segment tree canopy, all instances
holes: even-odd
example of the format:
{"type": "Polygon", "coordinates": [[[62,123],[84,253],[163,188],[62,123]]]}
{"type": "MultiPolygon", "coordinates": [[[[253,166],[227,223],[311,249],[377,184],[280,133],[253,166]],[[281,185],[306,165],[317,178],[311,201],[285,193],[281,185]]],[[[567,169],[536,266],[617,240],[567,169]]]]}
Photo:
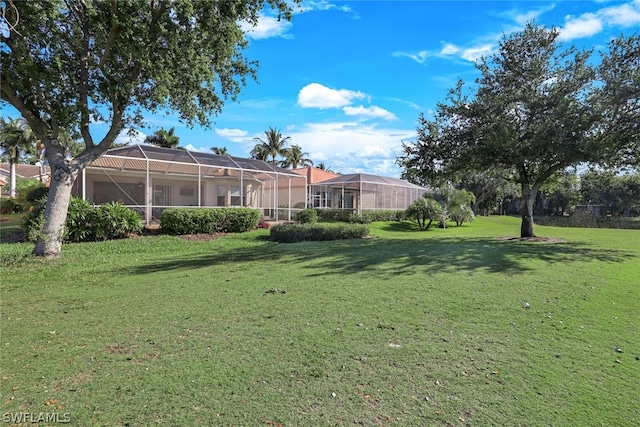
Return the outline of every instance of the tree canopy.
{"type": "Polygon", "coordinates": [[[147,143],[166,148],[183,148],[179,146],[179,137],[175,133],[175,128],[173,127],[168,131],[162,128],[150,135],[145,138],[145,143],[147,143]]]}
{"type": "Polygon", "coordinates": [[[281,162],[281,167],[286,168],[292,168],[308,166],[313,166],[313,162],[308,156],[308,152],[303,152],[301,146],[293,144],[291,147],[285,148],[283,152],[284,158],[281,162]]]}
{"type": "Polygon", "coordinates": [[[288,136],[283,136],[277,128],[269,127],[269,130],[265,131],[265,138],[263,139],[258,137],[254,138],[257,143],[251,152],[251,156],[256,159],[276,164],[278,156],[284,156],[286,153],[286,144],[292,139],[288,136]]]}
{"type": "Polygon", "coordinates": [[[22,119],[2,118],[0,120],[0,147],[2,151],[0,155],[3,161],[7,161],[10,165],[9,194],[11,198],[16,198],[16,170],[15,165],[20,162],[20,157],[30,154],[36,154],[36,140],[28,124],[22,119]]]}
{"type": "Polygon", "coordinates": [[[8,1],[3,3],[3,21],[9,32],[0,32],[0,47],[2,51],[0,88],[2,103],[8,103],[17,109],[43,144],[52,170],[52,179],[43,232],[33,252],[41,255],[56,256],[61,248],[61,237],[73,182],[79,171],[109,148],[124,127],[143,124],[143,111],[174,110],[183,123],[210,125],[211,116],[220,112],[226,100],[235,100],[248,77],[256,77],[257,63],[246,59],[242,53],[247,44],[242,27],[243,23],[256,24],[264,6],[275,9],[284,20],[290,18],[291,2],[283,0],[157,0],[153,1],[123,0],[104,1],[90,0],[8,1]],[[58,140],[61,130],[81,134],[86,149],[73,158],[67,158],[58,140]],[[90,128],[97,123],[107,123],[108,130],[99,138],[90,128]]]}
{"type": "Polygon", "coordinates": [[[601,66],[591,66],[592,52],[560,44],[557,31],[528,23],[524,30],[504,37],[497,53],[480,61],[477,65],[480,75],[474,88],[468,90],[462,80],[450,91],[445,101],[438,104],[434,119],[419,118],[418,136],[415,142],[403,145],[404,154],[397,161],[405,170],[404,177],[426,181],[441,180],[471,173],[495,170],[502,172],[505,178],[517,183],[521,189],[522,220],[521,237],[533,237],[533,204],[540,188],[552,175],[570,166],[582,163],[630,163],[638,161],[638,118],[640,85],[633,86],[638,80],[639,40],[636,36],[614,40],[602,57],[601,66]],[[626,60],[622,65],[616,61],[621,58],[626,60]]]}

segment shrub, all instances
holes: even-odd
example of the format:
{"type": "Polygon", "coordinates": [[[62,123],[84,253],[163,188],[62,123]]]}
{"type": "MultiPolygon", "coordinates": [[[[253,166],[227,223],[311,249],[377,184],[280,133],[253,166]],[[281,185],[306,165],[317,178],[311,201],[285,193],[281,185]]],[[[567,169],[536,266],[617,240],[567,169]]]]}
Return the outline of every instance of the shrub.
{"type": "Polygon", "coordinates": [[[24,219],[22,225],[25,236],[27,240],[35,242],[39,236],[44,224],[44,212],[48,198],[45,196],[37,200],[34,203],[24,219]]]}
{"type": "Polygon", "coordinates": [[[13,199],[9,198],[2,198],[0,202],[0,214],[6,214],[19,213],[23,211],[23,207],[13,199]]]}
{"type": "Polygon", "coordinates": [[[260,214],[258,210],[247,208],[170,208],[163,211],[161,218],[161,229],[164,233],[173,235],[194,234],[207,234],[217,232],[222,232],[237,233],[247,231],[257,227],[260,218],[260,214]]]}
{"type": "Polygon", "coordinates": [[[459,205],[451,209],[449,213],[449,218],[455,222],[458,227],[465,222],[471,222],[475,221],[475,216],[472,210],[469,206],[465,205],[459,205]]]}
{"type": "MultiPolygon", "coordinates": [[[[114,239],[122,238],[141,231],[140,216],[136,211],[119,203],[107,204],[95,207],[85,200],[73,196],[70,201],[65,227],[65,232],[63,239],[68,242],[81,242],[114,239]]],[[[42,196],[34,205],[23,222],[22,227],[28,240],[36,241],[40,234],[44,223],[44,214],[47,198],[42,196]]]]}
{"type": "Polygon", "coordinates": [[[29,190],[25,197],[25,201],[29,206],[33,206],[41,199],[48,196],[49,188],[43,185],[38,186],[34,187],[29,190]]]}
{"type": "Polygon", "coordinates": [[[109,203],[98,206],[95,210],[96,221],[95,236],[95,240],[117,239],[126,237],[131,234],[139,234],[142,230],[140,214],[134,210],[125,206],[121,203],[109,203]]]}
{"type": "Polygon", "coordinates": [[[308,241],[317,241],[340,240],[362,238],[368,236],[369,230],[366,225],[356,224],[278,224],[270,228],[270,240],[275,242],[286,243],[292,243],[308,241]]]}
{"type": "Polygon", "coordinates": [[[333,220],[334,221],[349,222],[350,218],[353,213],[353,210],[333,209],[317,209],[318,215],[318,219],[321,221],[333,220]]]}
{"type": "Polygon", "coordinates": [[[372,210],[366,210],[359,214],[352,210],[332,209],[317,209],[318,217],[321,220],[327,220],[365,224],[381,221],[398,221],[405,218],[405,211],[387,210],[374,211],[372,210]]]}
{"type": "Polygon", "coordinates": [[[299,222],[303,224],[313,224],[317,222],[318,220],[318,213],[316,210],[312,209],[304,209],[296,214],[295,219],[299,222]]]}
{"type": "Polygon", "coordinates": [[[435,200],[431,198],[420,197],[412,203],[406,211],[407,218],[411,218],[416,220],[421,230],[428,230],[434,220],[441,223],[446,217],[446,215],[441,205],[435,200]]]}

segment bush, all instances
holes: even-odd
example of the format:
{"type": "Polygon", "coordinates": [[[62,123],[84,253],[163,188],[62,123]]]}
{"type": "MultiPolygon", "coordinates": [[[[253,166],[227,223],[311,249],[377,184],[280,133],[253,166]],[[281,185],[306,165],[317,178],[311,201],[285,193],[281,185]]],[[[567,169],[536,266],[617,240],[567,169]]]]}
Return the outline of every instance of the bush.
{"type": "Polygon", "coordinates": [[[25,196],[25,202],[30,206],[34,206],[41,199],[48,196],[49,188],[43,185],[38,185],[38,186],[31,188],[25,196]]]}
{"type": "Polygon", "coordinates": [[[313,224],[317,222],[318,220],[318,213],[316,210],[312,209],[304,209],[296,214],[295,219],[299,222],[303,224],[313,224]]]}
{"type": "Polygon", "coordinates": [[[270,228],[270,240],[275,242],[286,243],[292,243],[308,241],[319,241],[340,240],[362,238],[368,236],[369,230],[366,225],[356,224],[278,224],[270,228]]]}
{"type": "Polygon", "coordinates": [[[345,222],[349,222],[352,214],[353,214],[353,210],[333,209],[317,209],[318,217],[319,221],[325,221],[329,220],[345,222]]]}
{"type": "Polygon", "coordinates": [[[109,203],[98,206],[95,210],[96,216],[95,240],[117,239],[126,237],[131,234],[137,234],[142,231],[141,218],[138,212],[125,206],[121,203],[109,203]]]}
{"type": "MultiPolygon", "coordinates": [[[[141,231],[140,216],[136,211],[119,203],[111,203],[95,207],[85,200],[72,196],[68,210],[63,239],[68,242],[83,242],[123,238],[141,231]]],[[[44,223],[44,214],[47,198],[43,197],[37,200],[23,222],[22,227],[28,240],[36,241],[40,234],[44,223]]]]}
{"type": "Polygon", "coordinates": [[[247,208],[170,208],[163,211],[161,218],[161,229],[164,233],[173,235],[196,234],[207,234],[217,232],[239,233],[247,231],[257,227],[260,219],[260,214],[258,210],[247,208]]]}
{"type": "Polygon", "coordinates": [[[405,219],[405,211],[387,210],[376,211],[370,210],[366,210],[359,214],[352,210],[332,209],[317,209],[316,211],[320,220],[329,220],[353,223],[368,224],[373,222],[386,221],[399,221],[405,219]]]}
{"type": "Polygon", "coordinates": [[[0,202],[0,213],[3,214],[21,213],[23,211],[23,207],[18,203],[17,203],[15,199],[7,198],[2,198],[0,202]]]}
{"type": "Polygon", "coordinates": [[[421,230],[428,230],[430,227],[433,221],[446,224],[446,213],[438,202],[432,198],[420,197],[412,203],[406,211],[406,217],[412,219],[416,220],[421,230]]]}

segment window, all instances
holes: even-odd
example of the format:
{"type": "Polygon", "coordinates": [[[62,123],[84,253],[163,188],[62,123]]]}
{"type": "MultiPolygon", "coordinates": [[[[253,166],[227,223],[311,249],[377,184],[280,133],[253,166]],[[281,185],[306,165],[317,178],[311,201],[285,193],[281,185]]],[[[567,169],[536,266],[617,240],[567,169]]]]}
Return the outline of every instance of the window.
{"type": "Polygon", "coordinates": [[[226,187],[222,185],[218,185],[217,188],[217,206],[226,206],[226,187]]]}
{"type": "Polygon", "coordinates": [[[242,187],[238,186],[231,186],[230,188],[231,196],[230,205],[233,206],[242,206],[243,204],[243,200],[244,196],[242,187]]]}

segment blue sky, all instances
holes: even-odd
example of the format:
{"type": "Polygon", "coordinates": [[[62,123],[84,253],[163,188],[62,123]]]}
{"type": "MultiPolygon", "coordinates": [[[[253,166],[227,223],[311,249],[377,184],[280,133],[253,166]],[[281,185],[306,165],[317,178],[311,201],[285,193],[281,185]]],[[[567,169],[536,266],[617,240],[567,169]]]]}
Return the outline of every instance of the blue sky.
{"type": "MultiPolygon", "coordinates": [[[[470,84],[478,76],[473,61],[495,51],[502,36],[522,29],[528,21],[558,28],[563,41],[580,47],[602,49],[612,37],[640,32],[640,0],[612,1],[363,1],[302,0],[291,22],[280,21],[265,11],[256,28],[247,27],[250,44],[245,52],[246,58],[259,61],[258,82],[249,81],[236,102],[227,104],[210,129],[187,127],[178,122],[176,114],[158,115],[146,114],[149,128],[139,129],[136,139],[121,135],[122,141],[139,142],[159,128],[175,127],[182,146],[195,150],[210,152],[210,146],[226,147],[232,155],[247,157],[255,144],[254,137],[261,137],[270,126],[277,128],[303,149],[315,163],[323,162],[334,170],[344,173],[363,172],[397,177],[401,171],[395,164],[402,142],[414,138],[419,113],[429,116],[459,78],[470,84]]],[[[100,124],[95,124],[95,133],[100,134],[100,124]]]]}

